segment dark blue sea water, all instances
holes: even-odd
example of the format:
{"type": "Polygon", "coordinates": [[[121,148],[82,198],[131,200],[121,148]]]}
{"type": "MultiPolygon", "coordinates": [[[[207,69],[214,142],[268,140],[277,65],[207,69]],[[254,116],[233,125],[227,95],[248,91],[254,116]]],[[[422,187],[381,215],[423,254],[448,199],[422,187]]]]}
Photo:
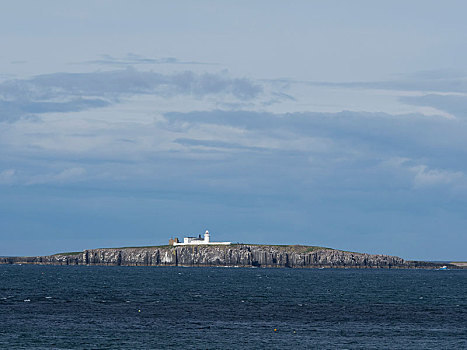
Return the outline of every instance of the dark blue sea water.
{"type": "Polygon", "coordinates": [[[467,271],[396,270],[205,268],[117,267],[0,265],[0,348],[5,349],[284,349],[467,349],[467,271]]]}

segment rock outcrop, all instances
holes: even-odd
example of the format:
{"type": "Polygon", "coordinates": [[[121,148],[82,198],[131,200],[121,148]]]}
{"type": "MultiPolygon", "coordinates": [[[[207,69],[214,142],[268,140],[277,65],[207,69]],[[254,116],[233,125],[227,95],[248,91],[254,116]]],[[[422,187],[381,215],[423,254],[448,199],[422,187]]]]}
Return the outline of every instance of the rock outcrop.
{"type": "Polygon", "coordinates": [[[122,266],[219,266],[242,267],[275,267],[308,268],[332,267],[337,268],[438,268],[442,264],[416,261],[406,261],[396,256],[364,254],[316,247],[300,246],[238,245],[225,246],[189,246],[173,247],[169,246],[132,248],[111,248],[86,250],[81,253],[71,253],[32,257],[0,257],[0,264],[36,264],[59,265],[99,265],[122,266]]]}

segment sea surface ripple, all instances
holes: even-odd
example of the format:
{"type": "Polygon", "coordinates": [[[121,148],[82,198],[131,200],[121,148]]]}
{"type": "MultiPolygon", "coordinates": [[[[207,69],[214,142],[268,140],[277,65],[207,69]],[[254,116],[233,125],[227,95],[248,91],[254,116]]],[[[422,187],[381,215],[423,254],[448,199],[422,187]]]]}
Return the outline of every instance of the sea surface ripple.
{"type": "Polygon", "coordinates": [[[0,349],[284,349],[467,349],[467,270],[447,270],[325,269],[200,268],[160,267],[40,266],[30,265],[0,265],[0,349]]]}

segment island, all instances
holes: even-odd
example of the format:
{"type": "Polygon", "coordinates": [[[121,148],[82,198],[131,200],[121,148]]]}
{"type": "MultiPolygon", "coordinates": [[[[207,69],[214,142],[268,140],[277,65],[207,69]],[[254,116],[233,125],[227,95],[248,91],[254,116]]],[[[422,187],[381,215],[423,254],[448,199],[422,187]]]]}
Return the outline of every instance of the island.
{"type": "Polygon", "coordinates": [[[119,266],[181,266],[204,267],[214,266],[221,267],[264,267],[287,268],[424,268],[437,269],[447,265],[448,268],[458,268],[458,266],[450,264],[419,261],[407,261],[399,257],[386,255],[379,255],[351,252],[315,246],[291,245],[265,245],[243,244],[225,245],[160,246],[89,249],[81,252],[61,253],[47,256],[25,257],[0,257],[0,264],[33,264],[56,265],[96,265],[119,266]]]}
{"type": "Polygon", "coordinates": [[[429,268],[433,269],[464,268],[461,264],[440,263],[420,261],[408,261],[396,256],[358,253],[316,246],[292,245],[233,244],[229,242],[215,242],[210,240],[210,233],[206,230],[203,236],[185,237],[182,244],[177,238],[170,238],[169,245],[159,246],[108,248],[90,249],[79,252],[60,253],[46,256],[26,257],[0,257],[0,264],[34,264],[57,265],[98,265],[121,266],[157,266],[214,267],[262,267],[285,268],[429,268]]]}

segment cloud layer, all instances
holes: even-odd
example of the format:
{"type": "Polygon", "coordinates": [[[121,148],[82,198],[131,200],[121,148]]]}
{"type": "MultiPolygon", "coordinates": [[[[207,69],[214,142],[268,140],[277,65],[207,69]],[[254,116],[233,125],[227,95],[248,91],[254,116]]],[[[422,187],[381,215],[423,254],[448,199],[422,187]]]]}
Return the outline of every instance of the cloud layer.
{"type": "MultiPolygon", "coordinates": [[[[331,85],[307,90],[303,82],[274,82],[232,77],[226,73],[196,73],[189,71],[168,74],[128,69],[86,73],[56,73],[5,81],[0,84],[0,174],[0,186],[6,195],[0,205],[9,212],[8,203],[16,203],[15,210],[24,207],[31,211],[44,212],[44,225],[54,232],[54,213],[61,213],[60,226],[72,233],[82,226],[99,237],[98,228],[104,228],[125,239],[124,231],[139,221],[148,238],[154,225],[165,232],[182,217],[185,229],[208,222],[218,227],[229,223],[230,230],[246,241],[253,235],[256,239],[285,243],[282,232],[289,231],[297,243],[311,243],[360,250],[362,242],[368,242],[368,249],[377,252],[404,254],[388,237],[410,237],[410,242],[417,242],[422,231],[434,239],[447,221],[453,239],[461,232],[467,187],[467,146],[467,126],[462,107],[463,94],[415,91],[409,96],[393,85],[388,98],[370,112],[355,108],[353,97],[362,95],[364,91],[377,97],[383,86],[331,85]],[[332,99],[346,94],[350,97],[339,102],[348,109],[333,104],[334,111],[318,111],[322,96],[332,99]],[[409,110],[403,114],[377,111],[389,102],[409,110]],[[419,106],[436,108],[432,115],[418,111],[419,106]],[[65,210],[87,217],[83,222],[65,210]],[[448,119],[438,114],[442,110],[454,116],[448,119]],[[248,222],[248,229],[243,233],[242,222],[248,222]],[[102,213],[102,222],[94,213],[102,213]],[[353,242],[356,236],[360,246],[353,242]]],[[[10,213],[6,227],[26,232],[28,228],[10,213]]]]}
{"type": "Polygon", "coordinates": [[[260,85],[256,84],[245,78],[231,78],[227,75],[222,73],[217,74],[213,73],[196,74],[190,71],[186,71],[174,74],[163,74],[151,72],[138,71],[130,67],[123,70],[87,73],[58,73],[36,76],[30,79],[10,80],[0,83],[0,120],[12,121],[27,115],[58,112],[75,112],[92,108],[105,107],[122,99],[137,95],[156,95],[166,97],[181,95],[190,95],[201,98],[207,95],[230,95],[239,100],[249,100],[258,96],[262,90],[260,85]]]}

